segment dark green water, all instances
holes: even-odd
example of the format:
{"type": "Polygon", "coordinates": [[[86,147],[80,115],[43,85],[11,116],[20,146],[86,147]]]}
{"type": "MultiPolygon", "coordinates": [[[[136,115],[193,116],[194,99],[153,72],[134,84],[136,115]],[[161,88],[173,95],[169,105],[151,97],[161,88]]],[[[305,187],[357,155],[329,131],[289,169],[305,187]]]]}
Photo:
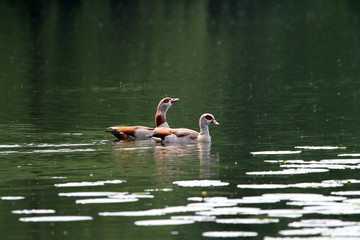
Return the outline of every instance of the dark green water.
{"type": "MultiPolygon", "coordinates": [[[[70,1],[1,1],[0,6],[0,162],[0,228],[3,238],[12,239],[207,239],[205,231],[241,231],[257,233],[256,239],[302,235],[284,235],[282,230],[295,229],[287,224],[307,219],[334,219],[353,222],[359,226],[356,204],[348,205],[337,214],[324,210],[304,212],[299,216],[271,216],[267,209],[307,209],[300,205],[289,205],[294,199],[288,198],[272,203],[255,200],[251,203],[240,202],[246,197],[274,193],[310,193],[325,196],[337,196],[334,192],[360,189],[358,183],[349,179],[360,179],[356,155],[337,155],[359,153],[360,61],[360,5],[354,1],[70,1]],[[104,132],[106,128],[117,124],[154,126],[154,113],[159,100],[167,95],[181,100],[170,109],[167,116],[170,126],[198,129],[198,118],[202,113],[211,112],[221,125],[210,127],[212,146],[159,146],[152,142],[114,143],[111,135],[104,132]],[[235,206],[259,208],[264,212],[241,214],[232,209],[227,214],[204,213],[200,211],[168,212],[164,215],[148,216],[103,216],[99,213],[163,209],[195,203],[189,197],[200,197],[203,190],[209,198],[222,197],[240,200],[235,206]],[[67,197],[63,193],[106,192],[150,193],[148,198],[139,198],[136,202],[80,204],[79,200],[111,197],[67,197]],[[322,165],[323,172],[297,174],[267,175],[268,171],[282,171],[286,162],[270,163],[264,160],[298,160],[324,164],[323,159],[335,159],[333,166],[322,165]],[[214,221],[198,221],[186,225],[138,226],[135,221],[171,218],[178,215],[199,216],[210,214],[214,221]],[[335,186],[312,185],[302,188],[291,186],[287,188],[238,188],[238,184],[275,184],[320,183],[326,180],[344,180],[346,184],[335,186]],[[89,216],[92,220],[78,221],[23,222],[23,218],[36,216],[89,216]],[[228,186],[182,187],[173,182],[187,180],[219,180],[228,186]],[[271,219],[278,222],[267,223],[227,224],[216,222],[214,218],[271,219]],[[51,209],[56,212],[48,214],[15,214],[13,210],[51,209]],[[99,186],[61,187],[58,183],[98,182],[99,186]],[[301,152],[280,153],[256,154],[260,151],[285,151],[301,152]],[[295,148],[301,146],[328,146],[324,149],[295,148]],[[342,167],[334,163],[340,159],[349,159],[342,167]],[[98,181],[126,180],[122,183],[98,181]],[[6,199],[6,195],[22,197],[6,199]],[[267,173],[254,175],[259,170],[267,173]]],[[[329,203],[345,204],[350,198],[357,199],[355,193],[329,203]]],[[[360,228],[347,232],[353,237],[359,237],[360,228]]],[[[326,232],[323,237],[333,238],[337,235],[326,232]]]]}

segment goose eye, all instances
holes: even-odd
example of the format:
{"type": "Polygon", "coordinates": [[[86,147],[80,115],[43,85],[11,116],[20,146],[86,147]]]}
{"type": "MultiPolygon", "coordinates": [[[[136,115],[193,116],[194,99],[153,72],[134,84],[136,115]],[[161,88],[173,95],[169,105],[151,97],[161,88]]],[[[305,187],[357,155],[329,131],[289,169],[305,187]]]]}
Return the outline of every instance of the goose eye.
{"type": "Polygon", "coordinates": [[[168,103],[169,101],[169,99],[165,99],[164,102],[164,103],[168,103]]]}
{"type": "Polygon", "coordinates": [[[212,120],[213,118],[209,115],[207,115],[204,117],[208,120],[212,120]]]}

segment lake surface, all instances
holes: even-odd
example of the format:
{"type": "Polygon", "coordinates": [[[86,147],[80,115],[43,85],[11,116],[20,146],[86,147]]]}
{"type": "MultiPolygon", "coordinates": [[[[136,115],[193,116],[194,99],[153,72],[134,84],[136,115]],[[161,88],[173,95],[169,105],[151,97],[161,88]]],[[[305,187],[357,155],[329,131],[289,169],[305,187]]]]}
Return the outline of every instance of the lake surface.
{"type": "Polygon", "coordinates": [[[0,155],[0,230],[4,239],[187,239],[239,238],[275,240],[300,237],[304,239],[360,239],[360,176],[359,120],[360,70],[360,25],[359,3],[352,1],[153,1],[0,1],[0,122],[1,126],[0,155]],[[212,144],[176,145],[159,145],[152,141],[116,142],[112,135],[104,132],[107,127],[117,125],[137,125],[154,126],[154,114],[159,100],[167,96],[181,98],[168,112],[167,117],[170,126],[198,129],[198,118],[205,112],[213,113],[220,126],[210,126],[212,144]]]}

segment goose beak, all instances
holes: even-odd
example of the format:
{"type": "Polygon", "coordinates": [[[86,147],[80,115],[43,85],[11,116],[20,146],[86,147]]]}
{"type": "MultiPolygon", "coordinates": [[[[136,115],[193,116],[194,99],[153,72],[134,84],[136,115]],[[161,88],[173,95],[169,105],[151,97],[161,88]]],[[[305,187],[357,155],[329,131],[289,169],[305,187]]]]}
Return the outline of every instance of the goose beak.
{"type": "Polygon", "coordinates": [[[212,123],[216,125],[220,125],[221,124],[214,119],[211,123],[212,123]]]}
{"type": "Polygon", "coordinates": [[[171,101],[171,105],[172,104],[179,101],[181,99],[177,98],[173,98],[169,101],[171,101]]]}

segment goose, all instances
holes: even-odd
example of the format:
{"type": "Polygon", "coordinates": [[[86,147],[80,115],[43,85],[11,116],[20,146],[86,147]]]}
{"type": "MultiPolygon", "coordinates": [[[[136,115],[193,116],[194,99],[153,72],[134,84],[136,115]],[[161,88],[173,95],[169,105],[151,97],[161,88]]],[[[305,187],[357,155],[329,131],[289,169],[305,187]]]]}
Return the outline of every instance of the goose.
{"type": "Polygon", "coordinates": [[[154,129],[154,133],[152,137],[156,142],[167,143],[211,143],[211,137],[209,133],[209,124],[220,125],[215,119],[213,115],[209,113],[206,113],[200,116],[199,122],[200,132],[191,129],[183,128],[177,128],[173,129],[169,128],[163,128],[159,127],[154,129]]]}
{"type": "MultiPolygon", "coordinates": [[[[154,128],[143,126],[114,126],[106,129],[105,133],[106,132],[112,133],[118,140],[142,140],[149,139],[149,136],[152,136],[154,128]]],[[[169,109],[174,103],[179,101],[179,98],[173,98],[167,97],[162,99],[161,99],[157,107],[157,110],[155,116],[155,121],[156,127],[169,128],[166,118],[166,114],[169,109]]]]}

